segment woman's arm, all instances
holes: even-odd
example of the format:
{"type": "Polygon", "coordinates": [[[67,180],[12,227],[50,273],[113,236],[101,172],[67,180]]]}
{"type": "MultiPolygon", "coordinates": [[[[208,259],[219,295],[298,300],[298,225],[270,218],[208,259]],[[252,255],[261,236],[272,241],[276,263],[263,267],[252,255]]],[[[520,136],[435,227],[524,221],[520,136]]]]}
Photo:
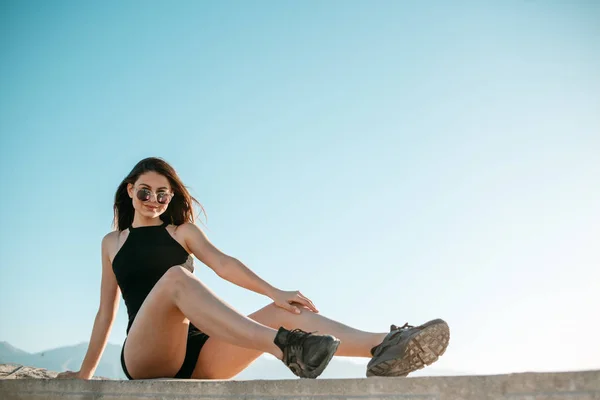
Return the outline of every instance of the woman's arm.
{"type": "Polygon", "coordinates": [[[252,291],[266,296],[274,300],[276,304],[293,312],[300,312],[290,303],[294,302],[302,304],[314,312],[318,312],[312,302],[297,291],[292,292],[279,290],[265,281],[257,275],[236,258],[226,255],[213,245],[199,227],[194,224],[186,223],[178,228],[183,230],[183,236],[187,246],[198,259],[209,267],[220,277],[234,284],[252,291]]]}
{"type": "MultiPolygon", "coordinates": [[[[94,323],[90,341],[87,352],[83,361],[79,372],[76,372],[74,377],[85,379],[90,379],[94,374],[106,345],[119,305],[119,297],[120,291],[114,274],[109,256],[109,249],[112,244],[116,243],[116,235],[119,232],[112,232],[105,236],[102,241],[102,273],[100,305],[94,323]]],[[[58,376],[58,378],[63,378],[70,377],[74,374],[68,372],[58,376]]]]}

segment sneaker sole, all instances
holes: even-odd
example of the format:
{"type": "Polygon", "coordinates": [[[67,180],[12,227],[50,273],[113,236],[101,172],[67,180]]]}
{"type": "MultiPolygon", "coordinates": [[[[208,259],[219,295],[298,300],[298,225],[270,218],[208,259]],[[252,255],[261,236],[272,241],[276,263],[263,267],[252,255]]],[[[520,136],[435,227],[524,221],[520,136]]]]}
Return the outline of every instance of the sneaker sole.
{"type": "Polygon", "coordinates": [[[403,356],[384,359],[367,369],[367,377],[376,376],[388,376],[401,377],[432,364],[439,359],[439,357],[445,353],[449,343],[450,334],[448,324],[442,320],[434,320],[430,324],[419,331],[408,341],[403,356]]]}
{"type": "Polygon", "coordinates": [[[336,352],[340,344],[340,340],[336,338],[329,347],[328,350],[327,356],[324,361],[320,364],[318,368],[314,370],[306,376],[301,378],[308,379],[314,379],[321,375],[321,374],[326,368],[336,352]]]}

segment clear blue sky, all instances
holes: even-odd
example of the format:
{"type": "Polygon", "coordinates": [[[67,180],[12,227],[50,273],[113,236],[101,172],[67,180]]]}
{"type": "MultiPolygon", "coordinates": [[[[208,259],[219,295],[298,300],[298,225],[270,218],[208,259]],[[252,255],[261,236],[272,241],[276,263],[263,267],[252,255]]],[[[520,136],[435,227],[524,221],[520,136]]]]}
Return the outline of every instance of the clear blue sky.
{"type": "MultiPolygon", "coordinates": [[[[3,189],[0,217],[0,339],[30,352],[88,341],[99,300],[101,237],[111,230],[112,200],[118,184],[140,158],[157,155],[171,162],[208,211],[207,233],[213,242],[279,288],[303,290],[325,314],[354,326],[377,331],[387,330],[390,324],[417,323],[443,316],[452,326],[452,344],[438,366],[478,373],[599,368],[600,246],[600,3],[585,1],[418,2],[319,1],[155,2],[3,1],[0,5],[0,174],[3,189]]],[[[246,314],[264,305],[268,299],[227,284],[198,262],[196,274],[231,304],[246,314]]],[[[127,321],[123,303],[109,341],[122,344],[127,321]]]]}

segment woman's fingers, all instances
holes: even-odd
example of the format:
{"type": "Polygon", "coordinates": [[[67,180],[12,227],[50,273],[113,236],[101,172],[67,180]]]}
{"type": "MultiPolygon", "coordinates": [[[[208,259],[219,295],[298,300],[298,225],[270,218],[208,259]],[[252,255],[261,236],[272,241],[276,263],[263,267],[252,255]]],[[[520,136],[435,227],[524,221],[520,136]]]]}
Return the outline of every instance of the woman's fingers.
{"type": "Polygon", "coordinates": [[[293,303],[287,302],[287,306],[285,308],[289,311],[293,313],[298,314],[301,312],[299,307],[298,307],[293,303]]]}
{"type": "Polygon", "coordinates": [[[301,312],[299,308],[297,302],[296,304],[292,301],[284,301],[280,302],[276,302],[275,304],[279,307],[284,309],[295,314],[299,314],[301,312]]]}
{"type": "Polygon", "coordinates": [[[298,293],[295,300],[293,301],[296,301],[304,305],[310,310],[316,313],[318,313],[318,311],[314,305],[311,300],[306,297],[299,292],[298,293]]]}
{"type": "Polygon", "coordinates": [[[316,307],[312,301],[307,297],[300,292],[298,292],[299,296],[300,296],[307,301],[310,305],[310,306],[314,312],[318,312],[317,308],[316,307]]]}

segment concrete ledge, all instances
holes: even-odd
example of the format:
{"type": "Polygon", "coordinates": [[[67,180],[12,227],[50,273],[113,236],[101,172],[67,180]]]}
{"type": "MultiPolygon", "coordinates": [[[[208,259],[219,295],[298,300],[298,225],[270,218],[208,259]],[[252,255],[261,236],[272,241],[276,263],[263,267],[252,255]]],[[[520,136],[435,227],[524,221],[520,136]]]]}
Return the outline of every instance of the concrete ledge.
{"type": "Polygon", "coordinates": [[[74,399],[187,399],[219,400],[230,399],[261,400],[265,399],[308,400],[324,399],[399,400],[493,400],[501,399],[520,400],[600,400],[600,371],[557,373],[529,373],[487,376],[401,378],[380,378],[332,380],[230,381],[149,380],[133,381],[87,381],[42,379],[0,380],[0,399],[7,400],[74,399]]]}

